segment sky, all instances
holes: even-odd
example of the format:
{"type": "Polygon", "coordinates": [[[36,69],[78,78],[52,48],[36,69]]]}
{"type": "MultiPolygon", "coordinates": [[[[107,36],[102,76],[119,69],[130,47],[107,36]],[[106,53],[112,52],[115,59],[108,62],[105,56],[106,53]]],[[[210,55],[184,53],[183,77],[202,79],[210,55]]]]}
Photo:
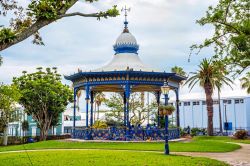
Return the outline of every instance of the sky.
{"type": "MultiPolygon", "coordinates": [[[[79,1],[71,8],[69,12],[79,11],[85,13],[91,13],[109,9],[112,5],[117,5],[119,10],[126,5],[131,8],[128,18],[129,22],[129,30],[135,36],[140,47],[139,54],[144,63],[153,67],[157,67],[165,71],[169,71],[175,65],[183,67],[187,73],[197,70],[197,66],[204,57],[211,57],[214,49],[210,48],[203,49],[199,55],[192,55],[190,63],[188,60],[191,45],[202,42],[206,37],[210,37],[213,33],[213,26],[207,26],[202,27],[195,23],[196,20],[204,16],[209,5],[216,5],[218,0],[154,0],[105,0],[105,2],[101,1],[90,4],[83,1],[79,1]]],[[[64,18],[53,23],[40,30],[45,46],[32,45],[32,37],[1,52],[0,53],[3,57],[4,62],[0,69],[0,82],[11,83],[13,77],[20,76],[23,70],[30,72],[34,71],[38,67],[58,67],[59,72],[63,75],[68,75],[78,71],[76,69],[88,70],[97,68],[102,65],[106,64],[113,56],[114,52],[112,47],[116,39],[122,32],[124,17],[122,13],[117,18],[102,19],[99,21],[95,18],[74,17],[64,18]]],[[[233,94],[237,96],[246,95],[245,91],[240,89],[240,82],[236,78],[233,92],[229,87],[222,88],[222,96],[229,96],[233,94]]],[[[191,94],[195,96],[204,95],[203,91],[198,85],[193,89],[191,94]]],[[[181,87],[181,96],[190,96],[189,88],[185,87],[181,87]]],[[[9,20],[0,16],[0,24],[7,24],[9,20]]],[[[21,4],[27,6],[28,0],[17,0],[21,4]]],[[[63,82],[70,85],[69,81],[63,80],[63,82]]]]}

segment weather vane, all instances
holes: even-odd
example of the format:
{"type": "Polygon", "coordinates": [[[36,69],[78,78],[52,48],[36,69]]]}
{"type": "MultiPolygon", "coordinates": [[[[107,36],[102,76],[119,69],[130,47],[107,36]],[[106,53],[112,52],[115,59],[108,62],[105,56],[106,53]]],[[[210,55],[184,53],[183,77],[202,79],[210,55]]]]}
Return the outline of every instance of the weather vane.
{"type": "Polygon", "coordinates": [[[131,8],[127,8],[126,6],[120,10],[125,13],[124,17],[125,15],[125,22],[124,20],[125,28],[125,29],[129,28],[127,27],[128,23],[127,19],[128,13],[129,12],[131,11],[131,8]]]}

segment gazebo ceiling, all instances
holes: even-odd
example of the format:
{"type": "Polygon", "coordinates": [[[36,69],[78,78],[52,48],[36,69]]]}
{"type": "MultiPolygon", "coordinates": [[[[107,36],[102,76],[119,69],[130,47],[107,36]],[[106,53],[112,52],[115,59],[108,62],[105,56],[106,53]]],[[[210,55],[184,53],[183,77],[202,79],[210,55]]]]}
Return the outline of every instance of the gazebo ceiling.
{"type": "MultiPolygon", "coordinates": [[[[124,92],[124,90],[122,86],[120,85],[101,85],[97,86],[93,86],[91,90],[95,92],[95,91],[98,92],[124,92]]],[[[160,91],[160,87],[159,86],[149,85],[136,85],[131,88],[132,93],[133,92],[142,92],[146,91],[151,92],[160,91]]]]}

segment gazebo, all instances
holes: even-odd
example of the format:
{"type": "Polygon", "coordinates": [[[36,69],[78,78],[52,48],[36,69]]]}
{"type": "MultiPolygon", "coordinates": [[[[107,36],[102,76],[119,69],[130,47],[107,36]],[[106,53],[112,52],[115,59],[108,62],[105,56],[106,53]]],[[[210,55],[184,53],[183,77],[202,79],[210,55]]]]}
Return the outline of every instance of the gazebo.
{"type": "MultiPolygon", "coordinates": [[[[131,129],[129,118],[130,111],[129,104],[130,95],[134,92],[141,92],[145,91],[153,93],[155,95],[158,106],[160,105],[161,88],[163,85],[167,85],[175,92],[177,103],[179,100],[179,88],[180,82],[186,79],[186,78],[175,73],[162,72],[162,71],[149,67],[142,62],[138,54],[139,46],[137,43],[136,38],[130,33],[128,28],[127,13],[125,13],[125,26],[123,31],[116,41],[113,47],[115,52],[111,61],[105,66],[89,71],[84,72],[80,70],[76,73],[72,75],[65,76],[65,79],[72,81],[74,90],[74,109],[73,132],[73,138],[94,139],[115,139],[123,137],[126,140],[131,140],[133,136],[137,136],[136,139],[145,140],[145,134],[141,131],[131,129]],[[96,130],[92,129],[93,121],[93,106],[95,95],[99,92],[116,92],[123,96],[124,110],[124,123],[125,129],[117,131],[112,129],[106,130],[96,130]],[[82,130],[76,130],[75,122],[76,108],[76,95],[78,90],[86,90],[86,129],[82,130]]],[[[164,139],[164,130],[159,130],[159,109],[158,111],[158,120],[157,129],[152,129],[151,134],[155,139],[164,139]]],[[[169,132],[169,139],[179,137],[179,128],[169,132]]],[[[178,104],[176,105],[177,119],[177,126],[179,126],[179,108],[178,104]]],[[[168,99],[167,93],[165,94],[166,102],[168,99]]]]}

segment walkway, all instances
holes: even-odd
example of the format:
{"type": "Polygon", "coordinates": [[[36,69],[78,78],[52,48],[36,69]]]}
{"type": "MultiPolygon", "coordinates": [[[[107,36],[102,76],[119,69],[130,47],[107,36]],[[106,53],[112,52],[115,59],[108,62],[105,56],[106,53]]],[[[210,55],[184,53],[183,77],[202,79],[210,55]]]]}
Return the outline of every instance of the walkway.
{"type": "Polygon", "coordinates": [[[239,144],[241,147],[241,149],[236,150],[232,152],[220,153],[209,153],[203,152],[205,153],[193,152],[172,152],[171,154],[181,155],[197,157],[205,157],[214,159],[226,162],[227,163],[234,166],[250,166],[250,144],[246,144],[236,143],[239,144]]]}

